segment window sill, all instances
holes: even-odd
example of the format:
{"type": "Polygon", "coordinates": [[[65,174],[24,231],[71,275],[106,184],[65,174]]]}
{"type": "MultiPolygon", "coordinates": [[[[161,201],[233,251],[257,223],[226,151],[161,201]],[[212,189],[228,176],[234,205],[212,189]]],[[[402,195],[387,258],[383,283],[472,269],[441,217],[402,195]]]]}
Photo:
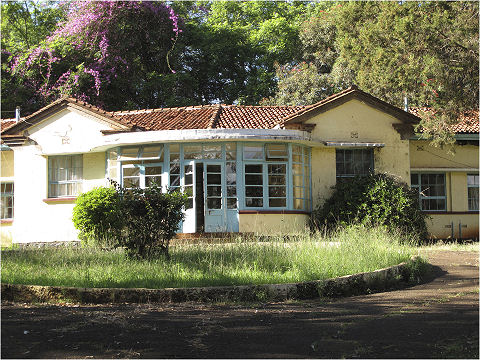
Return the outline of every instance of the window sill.
{"type": "Polygon", "coordinates": [[[310,215],[310,212],[301,210],[241,210],[240,209],[239,214],[299,214],[310,215]]]}
{"type": "Polygon", "coordinates": [[[69,197],[51,198],[47,198],[43,199],[43,202],[48,203],[66,203],[75,202],[77,198],[76,196],[74,197],[69,197]]]}
{"type": "Polygon", "coordinates": [[[1,219],[0,222],[2,224],[6,224],[13,223],[13,218],[11,219],[1,219]]]}

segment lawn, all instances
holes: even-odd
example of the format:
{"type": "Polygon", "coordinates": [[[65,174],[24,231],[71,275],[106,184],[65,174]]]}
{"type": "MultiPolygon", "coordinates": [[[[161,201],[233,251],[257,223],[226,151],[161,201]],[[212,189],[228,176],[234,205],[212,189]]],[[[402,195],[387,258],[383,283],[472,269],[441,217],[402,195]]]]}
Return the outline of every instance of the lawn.
{"type": "Polygon", "coordinates": [[[286,242],[279,238],[266,242],[244,242],[240,240],[229,244],[204,244],[171,246],[171,260],[162,258],[143,261],[128,259],[122,250],[108,251],[92,248],[72,248],[29,250],[2,250],[2,283],[48,285],[83,287],[133,287],[156,288],[279,283],[286,283],[330,278],[387,267],[407,260],[418,252],[408,242],[379,228],[369,229],[362,227],[352,227],[339,232],[331,237],[325,238],[314,236],[286,242]]]}

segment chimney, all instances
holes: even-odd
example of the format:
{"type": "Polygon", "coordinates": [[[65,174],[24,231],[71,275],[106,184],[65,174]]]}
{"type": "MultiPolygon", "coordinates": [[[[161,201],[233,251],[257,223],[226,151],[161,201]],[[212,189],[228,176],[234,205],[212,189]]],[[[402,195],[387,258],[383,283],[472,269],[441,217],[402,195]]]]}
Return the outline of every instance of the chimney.
{"type": "Polygon", "coordinates": [[[20,108],[21,107],[17,106],[15,112],[15,121],[18,122],[20,121],[20,108]]]}
{"type": "Polygon", "coordinates": [[[406,95],[404,98],[404,110],[405,112],[409,112],[409,107],[408,98],[406,95]]]}

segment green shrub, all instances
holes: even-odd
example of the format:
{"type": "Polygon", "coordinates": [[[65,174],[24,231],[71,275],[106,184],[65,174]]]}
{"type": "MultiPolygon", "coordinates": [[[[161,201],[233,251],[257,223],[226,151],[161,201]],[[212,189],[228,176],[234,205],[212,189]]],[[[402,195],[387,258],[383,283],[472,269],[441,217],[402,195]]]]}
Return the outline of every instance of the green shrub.
{"type": "Polygon", "coordinates": [[[312,212],[311,223],[315,229],[329,231],[350,224],[383,225],[392,230],[395,229],[414,236],[421,240],[426,238],[428,234],[425,220],[427,215],[419,209],[418,193],[396,177],[388,174],[371,174],[367,176],[357,177],[338,182],[333,188],[333,194],[326,200],[324,204],[318,207],[312,212]]]}
{"type": "Polygon", "coordinates": [[[82,194],[77,198],[73,212],[73,221],[75,228],[80,231],[79,238],[88,243],[108,247],[113,247],[120,234],[122,223],[119,211],[119,197],[117,191],[113,188],[99,187],[82,194]]]}
{"type": "Polygon", "coordinates": [[[123,221],[123,228],[121,236],[119,239],[119,245],[125,247],[128,256],[139,258],[152,258],[159,252],[169,258],[169,242],[174,237],[180,223],[185,217],[183,210],[187,200],[187,196],[177,191],[173,192],[163,193],[161,188],[155,184],[145,189],[136,188],[128,190],[119,188],[121,195],[120,207],[123,221]]]}

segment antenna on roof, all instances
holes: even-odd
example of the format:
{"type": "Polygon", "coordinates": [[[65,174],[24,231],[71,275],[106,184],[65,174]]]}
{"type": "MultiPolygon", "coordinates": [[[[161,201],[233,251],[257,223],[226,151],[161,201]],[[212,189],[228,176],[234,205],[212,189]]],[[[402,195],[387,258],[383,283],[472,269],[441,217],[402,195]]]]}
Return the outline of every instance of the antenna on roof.
{"type": "Polygon", "coordinates": [[[406,95],[404,98],[404,110],[405,112],[409,112],[409,105],[408,98],[406,95]]]}
{"type": "Polygon", "coordinates": [[[20,121],[20,108],[21,107],[17,106],[15,112],[15,121],[18,122],[20,121]]]}

